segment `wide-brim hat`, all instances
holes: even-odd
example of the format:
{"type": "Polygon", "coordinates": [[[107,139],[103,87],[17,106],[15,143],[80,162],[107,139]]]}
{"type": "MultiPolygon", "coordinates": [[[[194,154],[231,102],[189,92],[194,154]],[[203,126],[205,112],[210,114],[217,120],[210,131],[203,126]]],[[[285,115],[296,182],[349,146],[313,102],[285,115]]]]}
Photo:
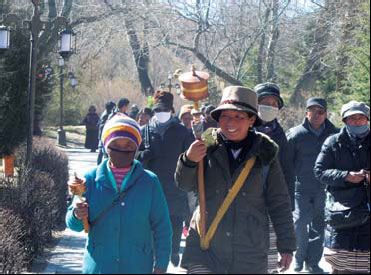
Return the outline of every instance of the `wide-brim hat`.
{"type": "Polygon", "coordinates": [[[253,91],[245,87],[241,86],[231,86],[224,89],[223,94],[220,105],[213,111],[211,113],[212,118],[218,122],[219,122],[219,118],[222,112],[228,110],[233,110],[237,111],[246,112],[250,114],[255,114],[256,118],[255,124],[252,126],[256,127],[261,125],[262,121],[259,115],[258,110],[258,101],[256,92],[253,91]]]}
{"type": "Polygon", "coordinates": [[[370,107],[368,106],[363,102],[354,101],[350,101],[350,102],[342,106],[341,115],[342,115],[342,119],[344,122],[346,118],[353,115],[358,114],[360,114],[366,116],[369,121],[370,119],[370,107]]]}

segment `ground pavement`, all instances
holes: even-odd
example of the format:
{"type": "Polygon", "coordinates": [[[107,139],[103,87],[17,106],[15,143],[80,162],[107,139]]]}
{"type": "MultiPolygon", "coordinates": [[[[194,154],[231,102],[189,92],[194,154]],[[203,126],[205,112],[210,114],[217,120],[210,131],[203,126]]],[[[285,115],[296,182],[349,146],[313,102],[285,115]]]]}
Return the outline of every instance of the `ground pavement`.
{"type": "MultiPolygon", "coordinates": [[[[51,254],[48,258],[48,263],[46,269],[41,273],[46,274],[78,274],[82,272],[82,262],[83,254],[86,238],[86,233],[77,233],[67,229],[63,232],[63,236],[54,250],[52,250],[51,254]]],[[[67,149],[66,151],[69,157],[70,176],[73,176],[74,172],[76,172],[78,176],[82,177],[85,173],[96,166],[97,153],[91,153],[87,150],[81,149],[67,149]]],[[[170,262],[168,273],[175,274],[183,274],[186,272],[179,268],[174,268],[170,262]]],[[[330,266],[323,261],[319,264],[326,272],[330,272],[330,266]]],[[[181,245],[183,250],[185,242],[183,237],[181,245]]],[[[293,270],[289,270],[286,274],[294,274],[293,270]]]]}

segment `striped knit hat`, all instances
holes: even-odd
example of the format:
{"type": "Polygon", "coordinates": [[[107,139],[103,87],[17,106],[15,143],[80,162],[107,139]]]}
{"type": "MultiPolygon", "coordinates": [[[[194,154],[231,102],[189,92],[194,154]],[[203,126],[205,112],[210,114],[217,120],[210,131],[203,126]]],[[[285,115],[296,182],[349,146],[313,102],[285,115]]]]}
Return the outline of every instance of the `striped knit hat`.
{"type": "Polygon", "coordinates": [[[106,151],[110,143],[116,139],[125,138],[132,140],[136,144],[138,149],[142,141],[140,131],[140,127],[135,120],[131,119],[130,117],[126,115],[121,113],[116,113],[111,119],[107,121],[103,129],[102,136],[102,141],[106,151]]]}

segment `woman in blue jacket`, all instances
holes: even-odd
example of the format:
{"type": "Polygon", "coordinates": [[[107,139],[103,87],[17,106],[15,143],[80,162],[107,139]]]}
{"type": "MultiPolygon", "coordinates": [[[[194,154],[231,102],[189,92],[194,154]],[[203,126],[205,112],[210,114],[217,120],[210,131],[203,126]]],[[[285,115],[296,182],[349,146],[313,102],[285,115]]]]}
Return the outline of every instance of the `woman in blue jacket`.
{"type": "MultiPolygon", "coordinates": [[[[92,273],[133,274],[162,274],[166,272],[171,252],[171,241],[172,233],[167,204],[160,184],[156,175],[143,169],[142,165],[134,159],[136,153],[142,140],[138,124],[127,116],[123,114],[117,114],[106,123],[103,131],[102,140],[109,157],[99,166],[84,177],[87,190],[85,195],[86,203],[77,203],[77,198],[69,209],[66,218],[67,227],[78,232],[83,230],[83,218],[88,217],[91,226],[84,256],[83,273],[88,274],[92,273]],[[118,203],[114,204],[114,201],[121,197],[118,203]]],[[[74,184],[79,179],[75,179],[74,184]]]]}

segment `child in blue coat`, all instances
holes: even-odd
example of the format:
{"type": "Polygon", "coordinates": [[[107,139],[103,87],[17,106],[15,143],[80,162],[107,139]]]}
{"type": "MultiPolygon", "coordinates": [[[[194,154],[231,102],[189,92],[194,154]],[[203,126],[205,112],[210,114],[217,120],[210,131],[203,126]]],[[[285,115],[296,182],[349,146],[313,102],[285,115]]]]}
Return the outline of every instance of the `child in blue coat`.
{"type": "Polygon", "coordinates": [[[127,116],[123,114],[117,114],[105,124],[102,135],[102,140],[109,157],[99,166],[84,177],[87,191],[84,195],[87,203],[78,203],[76,199],[69,209],[66,218],[67,227],[78,232],[83,230],[83,218],[88,217],[91,227],[88,237],[84,256],[83,273],[88,274],[96,273],[101,274],[105,273],[120,274],[162,274],[166,272],[171,252],[171,242],[172,232],[167,203],[160,184],[156,175],[143,169],[142,165],[134,159],[137,150],[142,141],[138,124],[127,116]],[[121,200],[112,207],[114,201],[119,199],[121,193],[121,200]]]}

